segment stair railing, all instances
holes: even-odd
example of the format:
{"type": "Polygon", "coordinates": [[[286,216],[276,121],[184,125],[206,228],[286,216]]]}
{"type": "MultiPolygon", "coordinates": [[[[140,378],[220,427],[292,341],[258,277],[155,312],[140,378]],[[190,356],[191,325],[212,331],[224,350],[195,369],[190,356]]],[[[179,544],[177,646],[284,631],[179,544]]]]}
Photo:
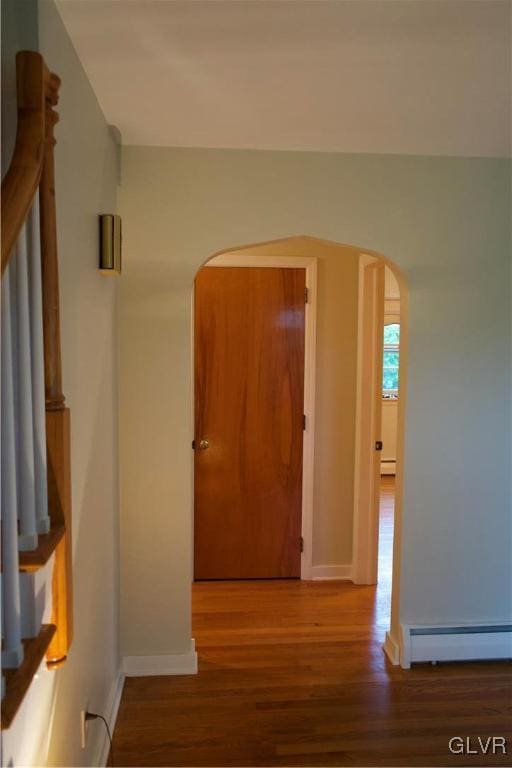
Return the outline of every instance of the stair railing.
{"type": "Polygon", "coordinates": [[[13,157],[1,187],[2,358],[2,728],[9,727],[44,656],[49,669],[56,669],[65,661],[72,639],[73,616],[72,603],[70,429],[70,417],[62,390],[54,157],[56,113],[60,83],[59,78],[48,70],[40,53],[22,51],[16,57],[18,121],[13,157]],[[23,608],[19,583],[24,573],[32,573],[44,567],[54,554],[52,582],[52,620],[30,636],[23,636],[23,608]]]}

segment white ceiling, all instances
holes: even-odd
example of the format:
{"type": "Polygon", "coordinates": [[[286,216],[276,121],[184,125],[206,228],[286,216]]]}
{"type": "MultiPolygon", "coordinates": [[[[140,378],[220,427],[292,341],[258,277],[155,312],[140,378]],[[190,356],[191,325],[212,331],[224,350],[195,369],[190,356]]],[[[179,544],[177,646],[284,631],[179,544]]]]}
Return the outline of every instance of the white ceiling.
{"type": "Polygon", "coordinates": [[[57,5],[108,121],[119,128],[124,144],[244,148],[254,148],[476,156],[510,156],[511,133],[510,0],[57,0],[57,5]]]}

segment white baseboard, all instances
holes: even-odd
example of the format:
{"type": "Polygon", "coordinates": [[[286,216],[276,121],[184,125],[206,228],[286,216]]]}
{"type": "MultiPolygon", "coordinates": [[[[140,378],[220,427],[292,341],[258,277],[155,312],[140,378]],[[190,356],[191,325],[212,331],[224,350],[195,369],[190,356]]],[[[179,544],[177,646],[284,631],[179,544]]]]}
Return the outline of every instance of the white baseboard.
{"type": "Polygon", "coordinates": [[[384,652],[392,664],[396,667],[400,662],[400,649],[399,645],[389,632],[386,632],[385,641],[383,647],[384,652]]]}
{"type": "Polygon", "coordinates": [[[352,580],[352,566],[350,565],[314,565],[311,569],[311,576],[312,580],[352,580]]]}
{"type": "Polygon", "coordinates": [[[471,624],[452,626],[445,625],[436,627],[432,626],[409,625],[403,624],[401,628],[402,632],[402,651],[400,660],[402,668],[409,668],[412,663],[421,662],[458,661],[512,659],[512,625],[508,624],[493,625],[471,624]]]}
{"type": "MultiPolygon", "coordinates": [[[[105,716],[108,723],[111,734],[113,737],[124,684],[125,676],[120,669],[112,684],[109,694],[105,711],[105,716]]],[[[98,721],[98,728],[101,728],[101,736],[98,747],[97,758],[93,764],[102,767],[107,766],[108,759],[110,748],[110,744],[106,730],[101,722],[98,721]]]]}
{"type": "Polygon", "coordinates": [[[191,638],[191,647],[188,652],[179,654],[170,654],[150,656],[127,656],[123,658],[122,666],[124,674],[129,677],[144,676],[197,674],[197,653],[195,649],[195,641],[191,638]]]}

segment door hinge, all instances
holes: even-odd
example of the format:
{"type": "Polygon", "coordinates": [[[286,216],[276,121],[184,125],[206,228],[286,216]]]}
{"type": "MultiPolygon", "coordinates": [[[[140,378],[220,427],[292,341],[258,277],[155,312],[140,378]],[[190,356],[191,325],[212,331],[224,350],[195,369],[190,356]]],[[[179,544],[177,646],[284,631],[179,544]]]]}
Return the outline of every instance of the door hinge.
{"type": "Polygon", "coordinates": [[[192,440],[192,450],[195,450],[196,446],[196,441],[194,440],[196,439],[192,440]]]}
{"type": "Polygon", "coordinates": [[[307,430],[306,429],[306,416],[307,415],[303,414],[303,431],[307,430]]]}
{"type": "Polygon", "coordinates": [[[378,451],[382,451],[383,449],[383,443],[381,440],[377,440],[375,443],[375,450],[378,451]]]}
{"type": "Polygon", "coordinates": [[[300,540],[300,552],[303,553],[304,551],[304,539],[301,535],[300,540]]]}
{"type": "Polygon", "coordinates": [[[304,297],[305,303],[308,303],[309,297],[309,291],[307,287],[305,287],[304,292],[304,297]]]}

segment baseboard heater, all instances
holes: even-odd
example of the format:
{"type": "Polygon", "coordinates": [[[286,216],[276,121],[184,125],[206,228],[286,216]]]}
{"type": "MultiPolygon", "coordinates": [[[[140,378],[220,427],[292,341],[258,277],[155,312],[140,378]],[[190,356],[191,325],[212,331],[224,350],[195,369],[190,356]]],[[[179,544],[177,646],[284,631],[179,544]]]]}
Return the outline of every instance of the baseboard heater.
{"type": "Polygon", "coordinates": [[[400,664],[404,668],[409,668],[413,663],[422,662],[455,661],[512,659],[512,624],[493,625],[426,626],[414,625],[402,625],[402,643],[400,664]]]}

